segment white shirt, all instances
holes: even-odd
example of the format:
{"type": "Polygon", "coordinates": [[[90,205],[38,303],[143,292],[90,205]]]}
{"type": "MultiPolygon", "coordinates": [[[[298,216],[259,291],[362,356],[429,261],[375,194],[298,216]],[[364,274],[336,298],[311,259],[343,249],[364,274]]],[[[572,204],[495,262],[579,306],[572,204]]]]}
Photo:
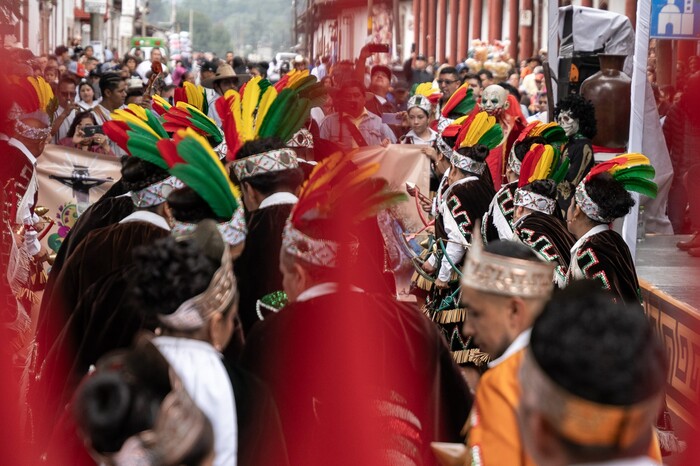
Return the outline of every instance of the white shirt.
{"type": "Polygon", "coordinates": [[[20,150],[27,158],[33,167],[32,171],[25,195],[20,201],[17,211],[17,216],[15,220],[16,224],[34,224],[40,220],[36,214],[32,215],[31,212],[31,208],[33,207],[35,194],[38,189],[38,182],[36,170],[37,159],[22,142],[14,138],[10,138],[7,144],[20,150]]]}
{"type": "Polygon", "coordinates": [[[500,364],[513,355],[519,351],[525,348],[529,345],[532,328],[529,328],[517,336],[502,355],[496,359],[493,360],[488,363],[488,368],[493,368],[500,364]]]}
{"type": "MultiPolygon", "coordinates": [[[[67,116],[63,121],[59,127],[57,132],[55,136],[55,141],[57,142],[61,139],[67,137],[70,127],[74,120],[76,115],[76,110],[71,110],[67,116]]],[[[57,116],[61,115],[64,111],[63,107],[59,107],[55,114],[57,118],[57,116]]]]}
{"type": "MultiPolygon", "coordinates": [[[[298,295],[295,302],[304,302],[319,297],[338,292],[340,285],[334,282],[328,282],[324,283],[318,284],[307,289],[298,295]]],[[[349,290],[355,292],[363,292],[363,290],[353,285],[349,285],[349,290]]]]}
{"type": "Polygon", "coordinates": [[[170,364],[181,379],[185,388],[194,401],[212,423],[214,434],[214,466],[235,466],[237,462],[237,443],[238,439],[236,406],[232,384],[222,360],[221,354],[208,342],[186,338],[159,336],[154,338],[153,342],[170,364]]]}
{"type": "Polygon", "coordinates": [[[597,234],[609,230],[609,225],[597,225],[591,229],[579,238],[570,250],[571,256],[571,260],[568,271],[566,283],[569,284],[573,280],[585,278],[585,274],[579,268],[576,256],[578,251],[582,246],[586,239],[597,234]]]}
{"type": "Polygon", "coordinates": [[[287,192],[278,192],[272,194],[264,199],[259,205],[258,209],[262,209],[270,206],[281,205],[295,204],[298,202],[298,198],[294,194],[287,192]]]}
{"type": "Polygon", "coordinates": [[[456,265],[464,256],[468,245],[450,209],[447,208],[447,204],[451,191],[455,186],[478,180],[476,176],[468,176],[457,181],[450,186],[446,191],[439,206],[440,212],[442,216],[444,229],[448,241],[445,245],[445,254],[442,259],[438,277],[441,281],[448,282],[452,274],[452,266],[449,261],[456,265]]]}
{"type": "Polygon", "coordinates": [[[436,141],[438,134],[437,132],[430,128],[428,128],[430,134],[429,139],[426,140],[421,138],[416,134],[414,130],[410,130],[403,138],[404,140],[412,137],[412,144],[421,145],[432,145],[436,141]]]}
{"type": "MultiPolygon", "coordinates": [[[[147,74],[151,69],[152,62],[149,58],[149,60],[145,60],[138,65],[135,71],[139,74],[144,81],[147,81],[147,74]]],[[[168,73],[168,69],[165,64],[161,63],[162,67],[164,73],[168,73]]]]}
{"type": "Polygon", "coordinates": [[[145,210],[137,210],[132,213],[123,219],[119,223],[121,224],[133,222],[142,222],[149,223],[156,226],[169,231],[171,229],[166,220],[161,216],[153,212],[145,210]]]}

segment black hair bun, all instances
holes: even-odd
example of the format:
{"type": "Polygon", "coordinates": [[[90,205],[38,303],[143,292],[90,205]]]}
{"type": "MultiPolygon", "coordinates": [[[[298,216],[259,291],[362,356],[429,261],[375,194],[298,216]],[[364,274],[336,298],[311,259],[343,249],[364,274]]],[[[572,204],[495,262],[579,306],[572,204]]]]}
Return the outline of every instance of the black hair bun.
{"type": "Polygon", "coordinates": [[[536,180],[529,184],[528,190],[534,193],[553,199],[556,197],[557,189],[557,185],[555,181],[550,179],[539,179],[541,180],[536,180]]]}
{"type": "Polygon", "coordinates": [[[607,173],[602,173],[585,182],[585,188],[590,198],[597,204],[600,209],[600,215],[605,218],[621,218],[628,214],[635,203],[630,193],[625,189],[621,183],[613,179],[611,175],[607,173]]]}
{"type": "Polygon", "coordinates": [[[130,191],[137,191],[145,188],[153,184],[164,180],[170,176],[167,171],[155,165],[133,156],[127,158],[122,165],[121,174],[122,172],[122,182],[125,188],[130,191]]]}
{"type": "Polygon", "coordinates": [[[131,415],[132,397],[131,388],[117,372],[107,372],[98,374],[86,380],[77,392],[75,404],[80,407],[76,414],[79,427],[91,436],[93,448],[100,452],[115,452],[119,450],[125,439],[124,435],[119,435],[131,415]]]}
{"type": "Polygon", "coordinates": [[[479,144],[471,147],[466,147],[458,149],[457,152],[478,162],[485,162],[489,154],[490,150],[486,146],[479,144]]]}

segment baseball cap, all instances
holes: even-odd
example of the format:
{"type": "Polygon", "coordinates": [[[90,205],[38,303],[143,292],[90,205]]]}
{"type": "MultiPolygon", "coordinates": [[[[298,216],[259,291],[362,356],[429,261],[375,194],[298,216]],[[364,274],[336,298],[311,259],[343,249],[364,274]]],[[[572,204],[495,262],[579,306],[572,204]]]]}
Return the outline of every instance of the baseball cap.
{"type": "Polygon", "coordinates": [[[200,67],[200,71],[206,71],[215,73],[217,70],[218,66],[215,62],[211,61],[204,61],[200,67]]]}

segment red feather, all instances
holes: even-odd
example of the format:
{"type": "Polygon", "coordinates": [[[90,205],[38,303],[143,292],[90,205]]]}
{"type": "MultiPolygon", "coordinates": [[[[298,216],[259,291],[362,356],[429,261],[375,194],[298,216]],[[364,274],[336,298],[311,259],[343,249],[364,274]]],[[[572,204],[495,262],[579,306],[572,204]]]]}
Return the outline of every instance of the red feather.
{"type": "Polygon", "coordinates": [[[441,112],[444,117],[447,117],[451,112],[466,96],[470,86],[465,86],[459,88],[450,98],[441,112]]]}
{"type": "Polygon", "coordinates": [[[164,159],[170,168],[178,164],[182,164],[186,163],[177,153],[176,142],[172,140],[166,139],[162,139],[157,142],[157,146],[160,153],[164,159]]]}
{"type": "Polygon", "coordinates": [[[278,82],[274,84],[274,88],[279,92],[277,93],[281,92],[281,90],[285,88],[289,80],[289,75],[285,74],[278,82]]]}
{"type": "Polygon", "coordinates": [[[454,125],[454,124],[446,127],[442,132],[442,137],[444,138],[448,138],[457,137],[461,128],[459,125],[454,125]]]}
{"type": "Polygon", "coordinates": [[[520,132],[515,142],[516,144],[521,142],[528,137],[529,133],[537,126],[542,123],[538,121],[534,121],[530,123],[520,132]]]}
{"type": "Polygon", "coordinates": [[[174,103],[176,104],[181,101],[188,102],[187,97],[186,91],[184,87],[179,87],[174,89],[174,103]]]}
{"type": "Polygon", "coordinates": [[[466,136],[471,125],[474,120],[479,112],[477,111],[472,111],[465,121],[461,123],[460,129],[454,147],[457,150],[466,136]]]}
{"type": "Polygon", "coordinates": [[[226,158],[229,162],[235,159],[235,155],[241,147],[239,136],[235,121],[231,111],[231,102],[233,99],[233,95],[228,99],[223,97],[219,98],[215,101],[215,106],[222,123],[221,126],[225,136],[228,151],[227,152],[226,158]]]}
{"type": "Polygon", "coordinates": [[[537,144],[535,148],[530,151],[526,156],[522,163],[520,174],[518,182],[518,187],[521,187],[527,185],[532,174],[535,169],[545,150],[545,145],[537,144]]]}
{"type": "Polygon", "coordinates": [[[156,113],[161,116],[163,116],[166,112],[165,108],[158,103],[154,100],[151,105],[152,110],[156,113]]]}
{"type": "Polygon", "coordinates": [[[601,163],[593,167],[589,172],[585,179],[587,181],[593,177],[601,173],[606,172],[611,169],[618,165],[623,164],[627,162],[627,157],[621,157],[619,156],[611,160],[601,163]]]}
{"type": "Polygon", "coordinates": [[[106,121],[103,125],[103,130],[106,135],[122,149],[131,155],[129,150],[127,146],[128,138],[127,132],[129,128],[127,123],[121,121],[112,120],[106,121]]]}

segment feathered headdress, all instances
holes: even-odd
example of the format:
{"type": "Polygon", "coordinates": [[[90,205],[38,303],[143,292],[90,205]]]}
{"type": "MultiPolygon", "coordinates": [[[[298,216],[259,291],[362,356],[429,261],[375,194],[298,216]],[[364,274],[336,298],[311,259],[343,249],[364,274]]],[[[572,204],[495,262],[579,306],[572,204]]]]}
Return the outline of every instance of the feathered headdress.
{"type": "Polygon", "coordinates": [[[503,132],[495,117],[490,116],[485,112],[472,112],[468,117],[456,120],[454,124],[444,130],[442,136],[438,138],[438,146],[444,155],[450,153],[450,160],[454,166],[466,171],[479,174],[483,173],[486,168],[486,164],[458,152],[459,149],[483,145],[490,150],[496,147],[502,142],[503,132]],[[449,148],[442,137],[456,137],[455,147],[449,148]]]}
{"type": "MultiPolygon", "coordinates": [[[[288,253],[314,266],[329,267],[337,267],[339,255],[341,251],[341,243],[327,238],[315,237],[308,227],[323,221],[333,224],[342,215],[343,224],[353,226],[389,207],[406,199],[405,193],[391,191],[386,180],[372,177],[379,169],[379,164],[369,164],[359,167],[346,156],[341,153],[337,153],[318,163],[301,189],[298,202],[294,207],[285,227],[283,235],[283,249],[288,253]]],[[[358,246],[356,241],[347,245],[352,259],[356,255],[358,246]]]]}
{"type": "Polygon", "coordinates": [[[242,94],[232,90],[227,91],[223,99],[217,99],[216,107],[221,120],[228,147],[228,160],[233,160],[233,170],[239,180],[260,174],[290,169],[298,166],[295,152],[289,148],[256,155],[238,161],[234,158],[244,143],[252,140],[273,137],[288,141],[300,130],[308,118],[311,107],[323,104],[327,96],[327,90],[312,76],[306,76],[288,83],[286,87],[279,92],[271,86],[260,87],[261,78],[255,78],[247,83],[242,94]]]}
{"type": "Polygon", "coordinates": [[[149,110],[135,104],[131,104],[125,109],[119,109],[111,114],[112,120],[103,123],[103,130],[108,137],[131,156],[135,156],[164,169],[168,168],[156,147],[157,141],[170,138],[158,116],[149,110]]]}
{"type": "MultiPolygon", "coordinates": [[[[188,129],[176,131],[173,140],[165,139],[158,142],[157,147],[167,165],[169,173],[180,180],[192,189],[209,205],[216,216],[226,221],[218,224],[218,229],[228,244],[238,244],[245,239],[246,230],[243,218],[243,210],[239,202],[240,194],[230,180],[223,165],[205,138],[189,127],[188,129]]],[[[193,232],[197,226],[178,221],[172,231],[176,234],[184,235],[193,232]]]]}
{"type": "Polygon", "coordinates": [[[47,126],[51,126],[55,113],[58,108],[58,101],[48,83],[41,77],[31,77],[22,78],[15,76],[10,76],[10,81],[12,104],[8,113],[8,119],[14,122],[15,131],[30,139],[39,140],[46,139],[50,133],[50,128],[34,128],[25,124],[22,119],[32,118],[42,122],[47,126]]]}
{"type": "MultiPolygon", "coordinates": [[[[131,103],[127,108],[117,110],[111,114],[112,120],[103,123],[103,130],[107,136],[130,155],[152,164],[164,170],[168,170],[168,165],[162,157],[157,147],[158,142],[169,138],[158,117],[152,111],[131,103]]],[[[135,207],[140,208],[152,207],[163,203],[172,190],[182,188],[182,184],[177,178],[170,176],[141,190],[130,193],[135,207]]]]}
{"type": "Polygon", "coordinates": [[[288,87],[295,85],[297,82],[310,76],[309,70],[301,70],[293,69],[280,78],[274,86],[278,92],[288,87]]]}
{"type": "Polygon", "coordinates": [[[410,97],[408,101],[407,108],[409,110],[414,107],[418,107],[425,111],[429,116],[431,113],[434,105],[436,105],[442,95],[438,89],[434,88],[432,82],[425,82],[427,83],[414,84],[410,92],[410,97]]]}
{"type": "Polygon", "coordinates": [[[578,185],[575,192],[575,202],[588,217],[602,223],[611,223],[614,219],[605,218],[601,215],[600,208],[590,197],[586,190],[586,183],[595,177],[603,173],[609,173],[615,181],[621,184],[626,190],[637,192],[651,198],[656,198],[658,187],[654,180],[655,170],[648,158],[642,154],[636,153],[629,153],[617,156],[592,168],[588,174],[578,185]]]}
{"type": "Polygon", "coordinates": [[[553,213],[556,207],[556,199],[533,192],[523,188],[536,180],[551,180],[553,186],[559,185],[568,172],[569,164],[568,158],[561,156],[559,150],[550,145],[533,144],[523,160],[517,187],[514,196],[514,205],[549,214],[553,213]]]}
{"type": "Polygon", "coordinates": [[[194,107],[205,115],[208,113],[208,103],[205,89],[201,86],[185,81],[182,87],[175,88],[174,93],[174,101],[176,105],[179,102],[184,102],[194,107]]]}
{"type": "Polygon", "coordinates": [[[540,137],[544,138],[547,144],[558,150],[567,142],[567,137],[565,132],[558,124],[553,122],[547,123],[543,123],[539,121],[535,121],[528,124],[520,133],[512,145],[508,159],[508,168],[516,174],[520,174],[522,163],[517,157],[515,151],[515,147],[526,139],[533,137],[540,137]]]}

